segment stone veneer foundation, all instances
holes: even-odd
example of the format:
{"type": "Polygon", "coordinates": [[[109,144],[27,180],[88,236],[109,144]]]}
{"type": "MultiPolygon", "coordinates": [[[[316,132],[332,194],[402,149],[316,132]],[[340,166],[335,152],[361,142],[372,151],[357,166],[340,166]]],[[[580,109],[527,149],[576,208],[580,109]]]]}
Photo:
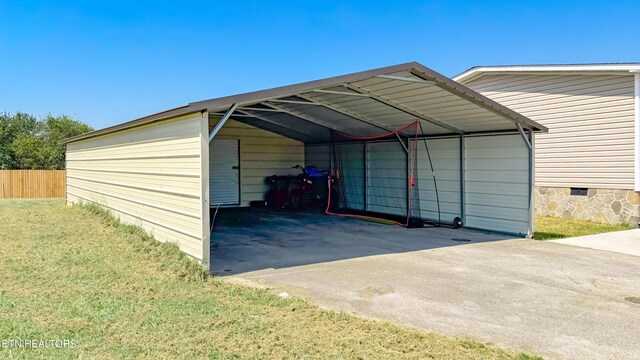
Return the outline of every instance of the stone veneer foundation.
{"type": "Polygon", "coordinates": [[[586,196],[570,195],[570,188],[536,187],[535,192],[535,206],[536,214],[595,221],[606,223],[626,223],[632,226],[638,226],[640,219],[640,194],[632,190],[589,189],[586,196]]]}

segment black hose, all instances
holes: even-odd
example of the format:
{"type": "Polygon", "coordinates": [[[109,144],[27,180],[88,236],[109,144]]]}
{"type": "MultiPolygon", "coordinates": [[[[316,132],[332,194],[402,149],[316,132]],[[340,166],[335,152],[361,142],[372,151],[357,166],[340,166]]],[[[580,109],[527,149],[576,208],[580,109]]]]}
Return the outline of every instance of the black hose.
{"type": "Polygon", "coordinates": [[[437,184],[435,173],[432,161],[428,147],[424,132],[423,127],[421,122],[419,122],[419,125],[425,147],[427,154],[432,174],[437,205],[438,219],[438,224],[442,224],[441,219],[441,213],[440,206],[438,189],[437,184]]]}

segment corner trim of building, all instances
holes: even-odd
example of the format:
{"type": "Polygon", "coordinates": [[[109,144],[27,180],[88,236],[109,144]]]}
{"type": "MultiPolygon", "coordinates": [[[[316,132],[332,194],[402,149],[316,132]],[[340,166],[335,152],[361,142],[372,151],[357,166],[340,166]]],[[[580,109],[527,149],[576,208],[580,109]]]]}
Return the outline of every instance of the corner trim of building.
{"type": "Polygon", "coordinates": [[[209,165],[209,141],[210,137],[209,128],[209,117],[207,111],[203,111],[200,116],[200,168],[201,172],[200,177],[200,183],[201,223],[202,251],[201,264],[207,271],[211,271],[210,256],[210,239],[211,235],[210,228],[210,212],[209,165]]]}
{"type": "Polygon", "coordinates": [[[634,191],[640,191],[640,73],[635,71],[634,76],[634,143],[634,191]]]}

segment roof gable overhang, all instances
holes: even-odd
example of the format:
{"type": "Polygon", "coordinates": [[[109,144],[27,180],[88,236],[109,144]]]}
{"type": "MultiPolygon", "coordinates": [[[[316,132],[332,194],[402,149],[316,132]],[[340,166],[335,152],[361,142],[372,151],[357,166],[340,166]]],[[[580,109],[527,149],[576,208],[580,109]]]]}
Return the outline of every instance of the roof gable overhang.
{"type": "Polygon", "coordinates": [[[422,123],[428,135],[462,134],[507,131],[517,131],[519,127],[534,131],[547,131],[547,128],[508,108],[416,62],[402,64],[286,86],[195,102],[114,126],[67,139],[66,143],[82,140],[155,122],[190,113],[208,112],[213,121],[222,117],[233,106],[230,118],[299,140],[310,143],[327,142],[332,131],[357,136],[365,136],[399,128],[414,121],[422,123]]]}
{"type": "Polygon", "coordinates": [[[453,80],[464,84],[488,74],[529,74],[552,75],[556,74],[573,75],[579,75],[583,74],[592,75],[629,75],[635,73],[640,72],[640,63],[620,63],[616,64],[571,64],[549,65],[517,65],[495,66],[479,66],[473,67],[453,77],[453,80]]]}

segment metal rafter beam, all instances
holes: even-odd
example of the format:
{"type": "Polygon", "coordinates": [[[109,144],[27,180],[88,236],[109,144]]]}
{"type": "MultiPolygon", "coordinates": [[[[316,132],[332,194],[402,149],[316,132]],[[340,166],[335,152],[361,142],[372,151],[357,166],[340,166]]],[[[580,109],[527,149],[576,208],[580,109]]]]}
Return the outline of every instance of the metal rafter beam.
{"type": "Polygon", "coordinates": [[[319,104],[307,101],[285,100],[287,99],[272,99],[267,101],[267,102],[284,103],[288,104],[307,105],[321,105],[319,104]]]}
{"type": "Polygon", "coordinates": [[[407,146],[404,142],[400,135],[397,133],[395,133],[395,135],[398,140],[403,148],[407,154],[409,154],[409,150],[407,146]]]}
{"type": "MultiPolygon", "coordinates": [[[[232,117],[254,117],[254,115],[241,114],[237,113],[240,111],[238,110],[237,112],[232,115],[232,117]]],[[[224,114],[225,113],[216,112],[212,112],[214,113],[210,113],[210,115],[217,116],[223,116],[224,114]]]]}
{"type": "Polygon", "coordinates": [[[463,134],[464,131],[444,122],[437,120],[419,112],[400,104],[369,91],[352,84],[347,83],[342,85],[351,90],[364,94],[368,95],[370,98],[394,108],[400,111],[415,117],[421,120],[426,121],[459,134],[463,134]]]}
{"type": "Polygon", "coordinates": [[[312,116],[307,115],[294,110],[286,109],[277,105],[265,103],[260,104],[270,107],[279,112],[287,114],[318,125],[338,132],[346,132],[342,129],[340,129],[331,124],[324,121],[316,118],[312,116]]]}
{"type": "Polygon", "coordinates": [[[215,136],[216,135],[231,116],[236,109],[238,105],[234,103],[222,117],[214,127],[210,133],[209,135],[208,142],[210,143],[215,136]]]}
{"type": "Polygon", "coordinates": [[[532,147],[532,145],[524,131],[520,123],[516,123],[517,128],[520,135],[523,140],[529,151],[531,151],[532,147]]]}
{"type": "Polygon", "coordinates": [[[367,97],[369,96],[358,93],[350,92],[339,91],[320,89],[315,89],[310,92],[314,92],[328,94],[342,95],[360,97],[367,97]]]}
{"type": "Polygon", "coordinates": [[[285,111],[271,108],[264,108],[246,107],[240,107],[238,108],[239,110],[252,111],[273,112],[276,112],[281,113],[285,111]]]}
{"type": "Polygon", "coordinates": [[[315,139],[319,141],[327,141],[327,139],[322,139],[306,133],[300,131],[289,126],[284,124],[276,119],[272,119],[268,118],[245,111],[239,110],[242,114],[235,114],[231,117],[234,117],[239,115],[242,117],[248,117],[253,118],[269,123],[273,125],[279,126],[288,130],[302,135],[302,136],[315,139]]]}
{"type": "Polygon", "coordinates": [[[323,100],[314,99],[304,95],[297,95],[301,98],[315,103],[331,110],[360,121],[367,124],[378,128],[387,131],[391,131],[395,130],[391,128],[378,123],[375,121],[363,116],[344,109],[335,105],[329,103],[323,100]]]}
{"type": "Polygon", "coordinates": [[[376,78],[380,78],[403,81],[421,83],[430,83],[430,82],[423,79],[398,76],[388,75],[377,75],[376,78]]]}

